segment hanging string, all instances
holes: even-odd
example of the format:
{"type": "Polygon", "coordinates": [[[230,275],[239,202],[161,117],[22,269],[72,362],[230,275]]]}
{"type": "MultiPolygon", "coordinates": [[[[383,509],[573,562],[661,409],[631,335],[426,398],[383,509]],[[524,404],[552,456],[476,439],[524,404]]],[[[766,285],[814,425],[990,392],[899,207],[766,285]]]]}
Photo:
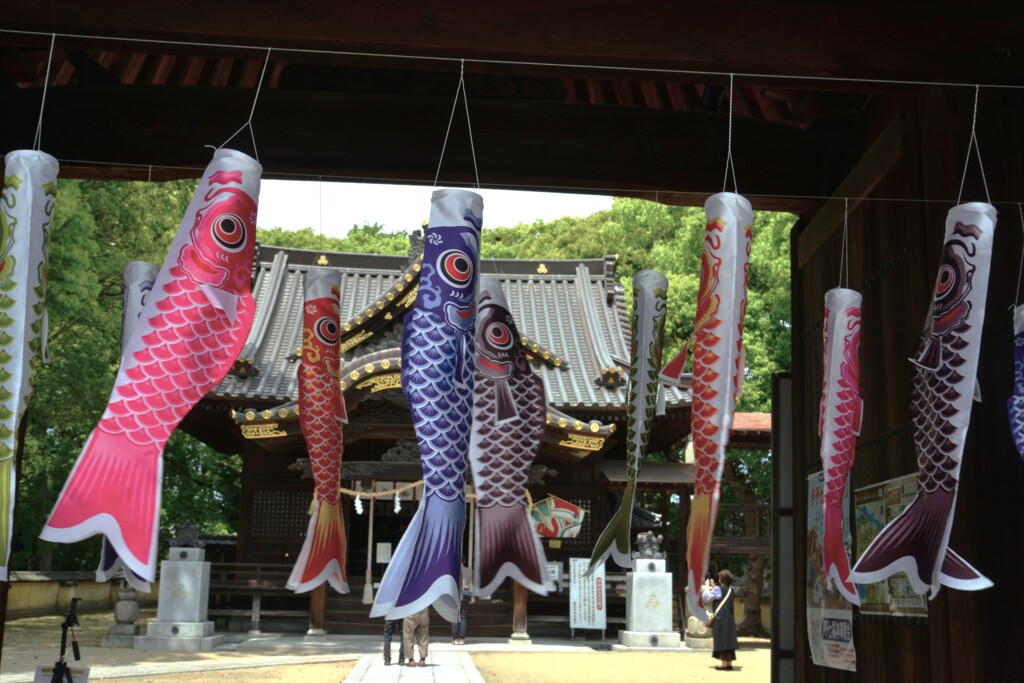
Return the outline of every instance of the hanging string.
{"type": "Polygon", "coordinates": [[[474,144],[468,106],[468,96],[466,92],[464,80],[464,66],[465,60],[460,60],[460,75],[458,84],[452,106],[439,161],[432,186],[436,187],[439,177],[457,106],[461,92],[464,100],[469,140],[476,182],[475,187],[480,189],[480,183],[474,144]]]}
{"type": "Polygon", "coordinates": [[[258,81],[249,117],[247,121],[226,140],[222,143],[218,149],[222,148],[248,126],[250,133],[253,147],[254,157],[258,163],[259,159],[252,123],[252,121],[261,90],[264,79],[269,63],[271,52],[271,47],[266,48],[266,55],[262,71],[258,81]]]}
{"type": "MultiPolygon", "coordinates": [[[[140,224],[137,230],[137,236],[132,258],[133,261],[137,260],[139,245],[141,237],[143,226],[140,224]]],[[[149,165],[147,180],[147,193],[152,197],[152,165],[149,165]]],[[[147,202],[147,208],[145,214],[147,224],[149,221],[149,207],[152,202],[147,202]]]]}
{"type": "Polygon", "coordinates": [[[51,35],[51,41],[45,74],[42,97],[36,133],[34,138],[33,149],[40,152],[41,144],[41,136],[43,117],[47,96],[56,38],[56,32],[51,35]]]}
{"type": "Polygon", "coordinates": [[[976,124],[980,86],[975,85],[975,93],[970,137],[960,189],[957,200],[957,204],[960,204],[969,163],[972,147],[976,152],[986,197],[986,201],[991,204],[987,182],[984,171],[981,157],[980,150],[976,136],[976,124]]]}
{"type": "MultiPolygon", "coordinates": [[[[1022,248],[1016,295],[1014,301],[1015,305],[1020,303],[1020,295],[1022,276],[1024,273],[1024,246],[1022,248]]],[[[1019,202],[1017,203],[1021,222],[1022,232],[1024,232],[1024,208],[1022,208],[1022,204],[1019,202]]]]}
{"type": "Polygon", "coordinates": [[[733,113],[733,98],[734,74],[730,73],[728,104],[728,131],[727,154],[725,173],[722,191],[726,192],[727,183],[731,169],[734,186],[734,190],[738,193],[738,185],[736,179],[731,147],[732,143],[733,113]]]}
{"type": "Polygon", "coordinates": [[[844,197],[844,215],[842,241],[840,268],[839,266],[840,287],[848,287],[849,281],[848,231],[848,198],[844,197]],[[845,275],[845,285],[843,281],[844,263],[846,268],[845,275]]]}

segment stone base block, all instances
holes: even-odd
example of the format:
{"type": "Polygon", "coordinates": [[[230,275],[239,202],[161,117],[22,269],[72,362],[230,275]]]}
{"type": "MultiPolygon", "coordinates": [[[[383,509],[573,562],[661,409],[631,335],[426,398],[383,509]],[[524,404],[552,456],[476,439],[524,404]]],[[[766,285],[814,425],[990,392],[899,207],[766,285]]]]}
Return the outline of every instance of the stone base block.
{"type": "Polygon", "coordinates": [[[214,622],[170,622],[152,621],[147,624],[147,632],[145,636],[139,636],[135,638],[134,647],[140,649],[170,651],[185,651],[190,652],[209,651],[220,645],[224,640],[224,635],[214,635],[214,622]]]}
{"type": "Polygon", "coordinates": [[[102,647],[112,647],[133,648],[135,639],[141,632],[141,626],[133,624],[115,624],[109,628],[108,634],[104,635],[101,641],[102,647]]]}
{"type": "Polygon", "coordinates": [[[710,637],[695,636],[687,633],[685,639],[686,646],[692,649],[707,650],[709,651],[713,649],[713,639],[710,637]]]}
{"type": "Polygon", "coordinates": [[[634,631],[623,630],[619,632],[619,639],[622,646],[630,648],[679,648],[681,644],[680,634],[674,631],[664,632],[634,631]]]}

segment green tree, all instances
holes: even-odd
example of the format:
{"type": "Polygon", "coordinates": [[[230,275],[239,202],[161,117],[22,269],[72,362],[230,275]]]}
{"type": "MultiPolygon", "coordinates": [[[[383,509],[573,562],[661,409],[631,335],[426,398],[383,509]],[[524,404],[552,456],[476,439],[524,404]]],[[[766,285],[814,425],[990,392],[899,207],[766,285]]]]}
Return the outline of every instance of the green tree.
{"type": "Polygon", "coordinates": [[[380,224],[375,223],[352,227],[344,238],[331,237],[316,233],[309,227],[298,230],[291,231],[278,227],[258,229],[257,236],[259,242],[266,245],[317,251],[325,251],[376,254],[407,254],[411,245],[407,234],[387,232],[380,224]]]}

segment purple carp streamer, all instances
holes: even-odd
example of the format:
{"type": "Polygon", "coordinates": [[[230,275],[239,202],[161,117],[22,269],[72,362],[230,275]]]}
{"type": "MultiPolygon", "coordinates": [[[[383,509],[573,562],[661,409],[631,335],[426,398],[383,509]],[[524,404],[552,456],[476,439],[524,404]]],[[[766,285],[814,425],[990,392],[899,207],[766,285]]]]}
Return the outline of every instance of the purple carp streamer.
{"type": "MultiPolygon", "coordinates": [[[[152,289],[159,270],[159,266],[143,261],[131,261],[124,267],[122,287],[122,325],[121,346],[122,354],[141,315],[148,296],[152,289]]],[[[127,567],[107,538],[103,538],[100,561],[96,574],[96,582],[105,582],[113,579],[119,569],[123,570],[125,580],[137,590],[147,593],[151,591],[151,584],[127,567]]]]}
{"type": "Polygon", "coordinates": [[[46,330],[45,301],[50,230],[55,206],[59,165],[54,157],[39,151],[19,150],[6,154],[0,208],[0,581],[7,581],[13,531],[13,510],[17,477],[15,469],[18,431],[32,390],[32,382],[38,355],[45,358],[46,330]]]}
{"type": "Polygon", "coordinates": [[[39,538],[52,542],[71,543],[96,534],[105,535],[127,568],[149,581],[155,579],[158,523],[161,497],[162,455],[168,439],[184,417],[229,372],[250,330],[255,310],[251,287],[261,166],[252,158],[235,150],[217,149],[198,186],[123,353],[120,366],[106,410],[86,442],[39,538]]]}
{"type": "Polygon", "coordinates": [[[659,377],[662,367],[662,350],[664,325],[667,306],[668,281],[663,274],[650,270],[642,270],[635,274],[633,281],[633,302],[631,362],[628,390],[628,407],[626,457],[627,484],[618,509],[600,536],[592,553],[589,571],[604,563],[610,554],[618,565],[628,569],[632,566],[630,536],[636,480],[642,459],[646,454],[649,437],[657,406],[659,377]]]}
{"type": "Polygon", "coordinates": [[[461,552],[465,521],[465,484],[472,417],[476,302],[483,201],[478,194],[461,190],[435,190],[425,239],[421,279],[415,304],[404,320],[401,366],[402,389],[409,403],[423,465],[424,496],[384,574],[370,616],[397,620],[433,605],[442,618],[457,622],[461,600],[461,552]]]}
{"type": "Polygon", "coordinates": [[[953,521],[961,465],[975,388],[996,218],[995,208],[986,203],[967,203],[952,208],[947,217],[944,249],[933,296],[922,335],[914,355],[910,405],[919,470],[917,496],[899,516],[890,522],[865,550],[854,567],[849,580],[859,584],[878,582],[897,572],[905,572],[915,592],[934,598],[942,585],[961,590],[980,590],[994,584],[947,546],[953,521]]]}
{"type": "Polygon", "coordinates": [[[850,603],[860,606],[860,599],[855,587],[849,580],[850,568],[849,556],[843,541],[844,519],[843,504],[846,493],[848,474],[855,460],[856,439],[861,429],[863,403],[859,390],[860,365],[859,358],[862,296],[853,289],[834,288],[825,294],[824,347],[824,370],[819,425],[824,484],[823,574],[850,603]]]}
{"type": "Polygon", "coordinates": [[[742,383],[743,363],[742,339],[753,216],[750,203],[739,194],[719,193],[709,198],[704,207],[707,219],[692,350],[692,383],[691,430],[696,468],[695,487],[687,533],[687,559],[688,565],[687,602],[691,615],[706,619],[702,598],[698,591],[709,564],[710,548],[719,506],[721,480],[736,401],[742,383]]]}
{"type": "Polygon", "coordinates": [[[1014,390],[1007,403],[1011,432],[1020,457],[1024,458],[1024,305],[1015,306],[1013,316],[1014,338],[1014,390]]]}
{"type": "Polygon", "coordinates": [[[546,558],[526,504],[525,488],[544,433],[547,412],[543,382],[531,369],[517,329],[500,286],[496,280],[484,277],[477,300],[476,361],[470,460],[477,499],[475,511],[476,525],[474,595],[488,598],[507,576],[535,592],[545,595],[555,587],[546,570],[546,558]]]}

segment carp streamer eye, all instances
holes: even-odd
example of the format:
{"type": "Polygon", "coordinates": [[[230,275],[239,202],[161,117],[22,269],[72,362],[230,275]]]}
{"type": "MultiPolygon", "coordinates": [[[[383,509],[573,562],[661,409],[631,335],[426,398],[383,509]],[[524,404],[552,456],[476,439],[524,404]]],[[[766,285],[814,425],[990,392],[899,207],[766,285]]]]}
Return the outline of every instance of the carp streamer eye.
{"type": "Polygon", "coordinates": [[[500,350],[506,350],[512,347],[513,340],[512,335],[508,327],[502,323],[494,323],[487,327],[486,333],[488,341],[495,347],[500,350]]]}
{"type": "Polygon", "coordinates": [[[438,259],[438,270],[444,280],[451,285],[458,287],[464,286],[471,280],[473,273],[473,265],[471,260],[465,252],[453,249],[443,252],[438,259]]]}
{"type": "Polygon", "coordinates": [[[314,327],[314,331],[317,338],[322,342],[330,346],[337,344],[339,340],[339,326],[336,320],[328,317],[318,319],[314,327]]]}
{"type": "Polygon", "coordinates": [[[228,251],[235,252],[241,250],[245,243],[246,239],[246,230],[243,222],[237,215],[231,214],[225,214],[216,218],[212,226],[212,233],[218,244],[228,251]]]}

